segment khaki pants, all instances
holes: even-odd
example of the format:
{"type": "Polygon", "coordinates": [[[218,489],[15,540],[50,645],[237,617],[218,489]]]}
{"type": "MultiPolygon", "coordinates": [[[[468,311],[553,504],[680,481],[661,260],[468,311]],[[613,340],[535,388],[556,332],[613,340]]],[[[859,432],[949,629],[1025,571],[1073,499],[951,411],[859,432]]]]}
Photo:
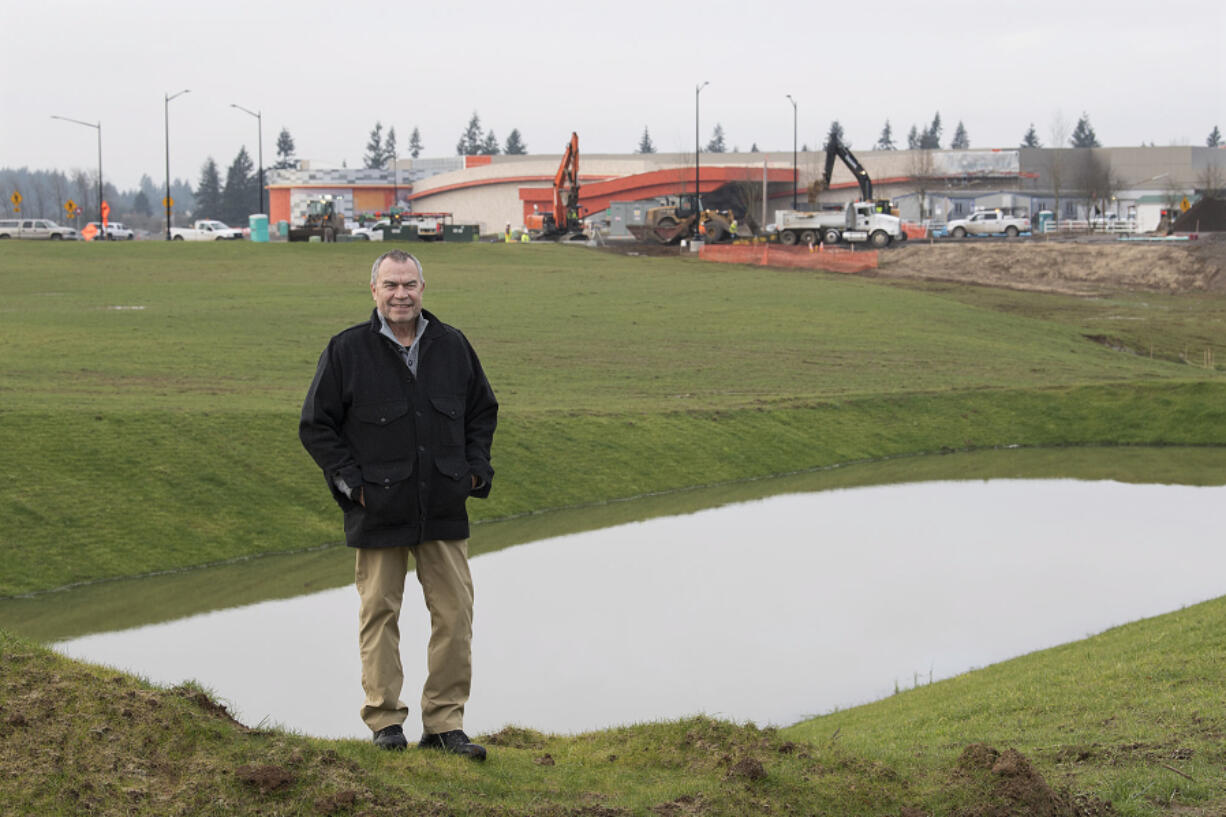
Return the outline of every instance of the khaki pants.
{"type": "Polygon", "coordinates": [[[435,734],[462,728],[464,708],[470,692],[473,588],[467,557],[467,540],[434,540],[409,548],[357,548],[355,574],[360,600],[359,640],[365,701],[360,714],[372,731],[405,722],[409,709],[400,698],[404,679],[400,655],[399,619],[410,550],[416,563],[416,572],[431,618],[431,634],[428,647],[428,671],[421,700],[424,733],[435,734]]]}

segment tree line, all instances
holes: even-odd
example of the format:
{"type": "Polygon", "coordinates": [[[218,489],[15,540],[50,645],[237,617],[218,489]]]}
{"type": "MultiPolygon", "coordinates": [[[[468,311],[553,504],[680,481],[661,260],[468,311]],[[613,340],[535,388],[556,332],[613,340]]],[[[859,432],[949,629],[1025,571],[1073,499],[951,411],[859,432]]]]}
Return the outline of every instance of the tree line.
{"type": "MultiPolygon", "coordinates": [[[[1083,112],[1070,134],[1060,126],[1053,127],[1053,146],[1063,146],[1067,135],[1067,146],[1077,148],[1096,148],[1102,146],[1090,121],[1088,113],[1083,112]]],[[[941,150],[944,128],[939,110],[928,125],[921,127],[913,123],[906,137],[906,150],[941,150]]],[[[872,150],[899,150],[891,122],[887,119],[872,150]]],[[[707,144],[701,148],[703,152],[718,153],[727,152],[725,134],[721,124],[717,123],[707,144]]],[[[960,119],[948,144],[949,149],[970,149],[970,133],[960,119]]],[[[834,139],[849,149],[851,144],[838,120],[833,120],[827,132],[822,149],[827,149],[834,139]]],[[[640,154],[656,153],[657,149],[646,126],[633,153],[640,154]]],[[[1019,146],[1037,148],[1044,147],[1032,122],[1022,136],[1019,146]]],[[[1215,125],[1204,142],[1209,147],[1218,147],[1224,144],[1220,129],[1215,125]]],[[[803,152],[810,152],[810,147],[807,143],[799,148],[803,152]]],[[[749,152],[759,152],[756,141],[749,152]]],[[[731,152],[740,152],[735,146],[731,152]]]]}

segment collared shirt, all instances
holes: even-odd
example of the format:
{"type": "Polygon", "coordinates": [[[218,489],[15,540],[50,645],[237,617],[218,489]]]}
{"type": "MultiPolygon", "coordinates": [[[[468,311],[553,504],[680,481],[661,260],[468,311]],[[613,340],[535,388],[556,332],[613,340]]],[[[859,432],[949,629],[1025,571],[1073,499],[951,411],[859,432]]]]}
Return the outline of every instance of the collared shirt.
{"type": "Polygon", "coordinates": [[[380,333],[394,342],[403,360],[415,378],[416,377],[420,346],[418,342],[423,335],[429,322],[423,313],[419,313],[417,320],[415,336],[408,347],[403,345],[391,330],[384,315],[380,312],[378,314],[381,325],[380,333]]]}

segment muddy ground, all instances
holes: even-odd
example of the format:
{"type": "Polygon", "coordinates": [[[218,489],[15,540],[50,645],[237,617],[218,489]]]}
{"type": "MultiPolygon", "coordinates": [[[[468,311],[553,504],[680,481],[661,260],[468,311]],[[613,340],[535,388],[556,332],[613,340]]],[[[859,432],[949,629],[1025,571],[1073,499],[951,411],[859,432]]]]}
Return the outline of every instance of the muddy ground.
{"type": "MultiPolygon", "coordinates": [[[[1119,289],[1177,293],[1210,292],[1226,293],[1226,233],[1204,234],[1197,240],[1174,242],[1136,242],[1093,236],[1070,239],[1051,239],[910,241],[880,252],[878,270],[859,274],[885,278],[948,281],[1023,290],[1078,295],[1090,295],[1119,289]]],[[[610,241],[609,251],[635,255],[670,256],[682,254],[678,248],[610,241]]]]}
{"type": "Polygon", "coordinates": [[[1033,291],[1086,295],[1118,289],[1174,293],[1197,292],[1226,292],[1226,236],[1183,242],[1125,242],[1111,239],[1063,241],[1026,240],[1022,241],[914,242],[882,253],[876,275],[883,277],[949,281],[1033,291]]]}

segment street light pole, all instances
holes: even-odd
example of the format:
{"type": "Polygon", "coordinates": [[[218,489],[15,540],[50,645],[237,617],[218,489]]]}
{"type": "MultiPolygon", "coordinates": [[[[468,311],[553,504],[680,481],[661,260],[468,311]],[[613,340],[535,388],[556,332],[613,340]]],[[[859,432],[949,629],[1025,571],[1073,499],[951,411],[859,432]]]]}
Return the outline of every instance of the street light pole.
{"type": "Polygon", "coordinates": [[[185,89],[173,95],[164,95],[165,148],[166,164],[166,189],[164,202],[166,214],[166,241],[171,240],[172,213],[170,185],[169,146],[168,111],[168,102],[183,94],[188,93],[190,89],[185,89]]]}
{"type": "Polygon", "coordinates": [[[258,209],[261,214],[266,214],[264,203],[264,177],[262,163],[262,112],[254,112],[236,104],[231,103],[231,107],[238,109],[256,118],[257,120],[257,130],[258,174],[259,196],[258,209]]]}
{"type": "Polygon", "coordinates": [[[704,81],[700,85],[696,85],[695,104],[695,147],[696,151],[695,162],[695,200],[696,210],[701,212],[700,178],[699,170],[700,166],[699,118],[699,95],[702,89],[708,85],[710,81],[704,81]]]}
{"type": "Polygon", "coordinates": [[[62,116],[52,115],[51,118],[75,123],[96,129],[98,142],[98,221],[100,230],[103,223],[102,207],[103,201],[102,147],[101,138],[101,126],[100,121],[97,123],[91,123],[62,116]]]}
{"type": "Polygon", "coordinates": [[[790,94],[786,95],[793,107],[794,111],[794,135],[793,158],[793,196],[792,209],[797,210],[797,193],[798,181],[797,158],[797,104],[790,94]]]}

